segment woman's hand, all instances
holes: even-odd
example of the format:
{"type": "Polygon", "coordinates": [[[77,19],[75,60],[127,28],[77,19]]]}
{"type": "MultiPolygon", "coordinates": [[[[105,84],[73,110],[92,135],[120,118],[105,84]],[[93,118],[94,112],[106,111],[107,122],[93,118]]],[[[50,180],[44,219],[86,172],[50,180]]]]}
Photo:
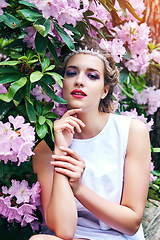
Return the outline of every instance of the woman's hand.
{"type": "Polygon", "coordinates": [[[69,178],[69,182],[72,188],[74,194],[79,188],[81,184],[81,181],[82,175],[85,169],[85,163],[83,159],[73,150],[65,147],[60,146],[59,149],[64,152],[65,155],[54,155],[51,157],[55,160],[50,163],[53,165],[56,172],[64,175],[68,177],[69,178]]]}
{"type": "Polygon", "coordinates": [[[59,146],[69,147],[69,146],[72,142],[74,131],[75,128],[78,133],[82,132],[81,131],[81,127],[85,127],[85,125],[81,120],[77,118],[76,113],[78,113],[83,110],[81,109],[71,109],[73,110],[69,110],[65,113],[61,119],[54,121],[54,138],[55,146],[59,148],[59,146]]]}

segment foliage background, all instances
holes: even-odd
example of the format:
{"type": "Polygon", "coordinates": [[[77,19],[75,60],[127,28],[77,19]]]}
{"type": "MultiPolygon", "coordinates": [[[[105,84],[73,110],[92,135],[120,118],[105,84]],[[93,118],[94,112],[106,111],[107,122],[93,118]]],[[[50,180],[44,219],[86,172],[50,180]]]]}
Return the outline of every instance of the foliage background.
{"type": "MultiPolygon", "coordinates": [[[[0,4],[0,103],[0,118],[1,122],[0,129],[0,155],[1,159],[0,164],[0,228],[1,236],[5,236],[5,239],[28,239],[33,233],[37,233],[41,230],[42,216],[38,206],[34,210],[29,213],[26,212],[19,222],[11,209],[17,209],[26,203],[31,206],[36,204],[32,201],[24,199],[21,204],[17,204],[18,198],[3,187],[10,189],[12,179],[19,181],[19,187],[23,180],[28,181],[28,186],[21,189],[17,187],[17,191],[21,191],[21,195],[32,189],[33,183],[36,183],[36,178],[32,168],[31,157],[32,153],[28,154],[28,150],[24,151],[22,158],[18,157],[22,153],[20,144],[18,150],[14,154],[14,159],[10,157],[13,152],[12,136],[7,133],[12,131],[17,134],[15,140],[22,137],[22,127],[27,126],[31,126],[36,132],[31,134],[35,137],[34,141],[25,140],[27,144],[31,143],[30,152],[43,138],[52,150],[53,148],[53,121],[64,113],[66,101],[62,99],[61,88],[63,85],[61,76],[55,72],[55,65],[60,65],[59,59],[65,44],[70,50],[74,51],[74,42],[89,36],[94,37],[102,47],[107,47],[111,52],[115,59],[120,70],[120,81],[118,87],[115,91],[113,99],[116,113],[121,114],[132,115],[140,119],[145,122],[150,130],[153,123],[154,115],[160,106],[160,92],[153,86],[151,74],[159,76],[160,62],[159,44],[156,45],[149,36],[149,28],[144,24],[143,13],[145,7],[142,1],[112,0],[90,1],[86,0],[80,1],[70,1],[64,0],[60,2],[54,1],[35,1],[3,0],[0,4]],[[22,116],[26,123],[19,125],[17,116],[22,116]],[[125,30],[131,38],[123,41],[121,36],[125,34],[125,30]],[[6,208],[4,213],[4,208],[7,204],[7,196],[10,202],[10,208],[6,208]],[[13,116],[14,120],[9,124],[8,116],[13,116]],[[6,135],[11,145],[5,144],[6,135]],[[150,87],[147,86],[147,79],[150,79],[150,87]],[[24,227],[21,220],[26,219],[24,227]],[[7,151],[4,146],[8,146],[7,151]],[[15,128],[14,124],[19,127],[15,128]]],[[[156,154],[160,151],[159,146],[152,145],[152,168],[150,185],[148,198],[160,200],[160,169],[159,159],[156,154]]],[[[39,195],[38,187],[35,194],[39,195]]],[[[28,130],[28,139],[30,133],[28,130]]]]}

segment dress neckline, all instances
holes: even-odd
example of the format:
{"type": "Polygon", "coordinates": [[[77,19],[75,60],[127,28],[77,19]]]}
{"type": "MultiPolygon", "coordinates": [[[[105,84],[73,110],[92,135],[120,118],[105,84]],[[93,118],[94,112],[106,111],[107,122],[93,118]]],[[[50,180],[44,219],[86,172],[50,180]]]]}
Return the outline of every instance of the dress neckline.
{"type": "Polygon", "coordinates": [[[90,138],[84,139],[77,139],[73,138],[72,142],[82,142],[91,141],[97,139],[106,129],[106,127],[107,129],[110,123],[111,119],[111,118],[113,114],[111,113],[110,113],[107,121],[105,125],[99,133],[95,136],[90,138]]]}

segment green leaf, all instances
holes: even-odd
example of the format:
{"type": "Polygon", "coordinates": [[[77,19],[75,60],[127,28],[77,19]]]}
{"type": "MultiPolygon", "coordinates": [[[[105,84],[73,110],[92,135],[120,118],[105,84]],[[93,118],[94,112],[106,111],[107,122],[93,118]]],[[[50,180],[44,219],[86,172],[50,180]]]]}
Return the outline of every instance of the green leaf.
{"type": "Polygon", "coordinates": [[[14,66],[21,63],[21,61],[2,61],[4,62],[0,62],[0,65],[4,66],[2,65],[14,66]]]}
{"type": "Polygon", "coordinates": [[[72,24],[67,24],[66,22],[63,26],[72,32],[80,37],[82,35],[75,29],[77,28],[74,28],[72,24]]]}
{"type": "Polygon", "coordinates": [[[120,71],[119,82],[121,85],[123,83],[127,80],[129,76],[129,72],[127,68],[125,68],[120,71]]]}
{"type": "Polygon", "coordinates": [[[42,115],[44,115],[48,113],[54,106],[54,102],[49,102],[51,103],[46,104],[42,111],[42,115]]]}
{"type": "Polygon", "coordinates": [[[129,93],[118,83],[118,85],[117,83],[118,87],[122,90],[122,93],[123,91],[125,95],[130,98],[134,100],[134,97],[129,93]]]}
{"type": "Polygon", "coordinates": [[[42,70],[43,72],[46,71],[46,70],[49,66],[50,65],[50,61],[48,57],[45,56],[42,61],[42,70]]]}
{"type": "Polygon", "coordinates": [[[160,197],[159,199],[158,195],[155,191],[155,190],[149,188],[148,193],[148,197],[152,199],[160,201],[160,197]]]}
{"type": "Polygon", "coordinates": [[[158,189],[159,191],[159,186],[155,185],[157,184],[152,184],[151,181],[149,184],[152,189],[157,191],[158,189]]]}
{"type": "Polygon", "coordinates": [[[51,65],[47,68],[46,69],[45,71],[50,71],[54,69],[55,67],[55,65],[51,65]]]}
{"type": "Polygon", "coordinates": [[[63,99],[55,94],[53,90],[49,87],[48,86],[48,85],[44,83],[40,80],[39,83],[40,84],[42,88],[51,99],[57,102],[62,104],[66,104],[67,103],[66,100],[63,99]]]}
{"type": "Polygon", "coordinates": [[[41,35],[45,37],[45,35],[46,37],[50,29],[50,19],[45,20],[47,19],[44,18],[40,18],[42,19],[38,19],[34,24],[34,26],[41,35]]]}
{"type": "Polygon", "coordinates": [[[30,77],[30,81],[33,83],[39,81],[43,76],[42,72],[38,71],[34,71],[36,72],[31,73],[30,77]]]}
{"type": "Polygon", "coordinates": [[[18,106],[24,97],[26,93],[26,87],[25,86],[21,88],[15,95],[13,101],[16,107],[17,106],[18,106]]]}
{"type": "Polygon", "coordinates": [[[36,50],[37,52],[42,54],[45,55],[47,48],[47,38],[42,36],[39,32],[37,32],[35,38],[35,44],[36,50]]]}
{"type": "Polygon", "coordinates": [[[57,64],[60,66],[60,64],[58,56],[56,51],[55,48],[54,44],[48,39],[50,38],[47,38],[47,42],[49,51],[50,51],[51,55],[57,64]]]}
{"type": "Polygon", "coordinates": [[[152,174],[156,176],[160,177],[160,172],[156,170],[150,172],[152,173],[152,174]]]}
{"type": "Polygon", "coordinates": [[[6,18],[6,16],[4,15],[0,15],[0,22],[3,22],[6,18]]]}
{"type": "Polygon", "coordinates": [[[39,116],[38,121],[40,125],[43,125],[45,123],[46,119],[44,116],[39,116]]]}
{"type": "Polygon", "coordinates": [[[157,153],[160,152],[160,148],[153,148],[153,152],[157,153]]]}
{"type": "Polygon", "coordinates": [[[47,112],[49,113],[45,114],[45,117],[48,118],[55,118],[55,119],[59,118],[59,116],[53,112],[47,112]]]}
{"type": "Polygon", "coordinates": [[[17,73],[19,74],[14,74],[8,73],[10,74],[5,74],[1,77],[0,78],[0,83],[3,84],[14,82],[20,79],[21,75],[22,74],[17,73]]]}
{"type": "MultiPolygon", "coordinates": [[[[126,6],[126,7],[128,10],[137,20],[142,21],[143,19],[138,16],[135,11],[135,10],[129,2],[125,0],[123,0],[123,1],[126,6]]],[[[119,4],[122,0],[118,0],[119,4]]]]}
{"type": "Polygon", "coordinates": [[[19,60],[24,60],[26,63],[28,60],[27,56],[22,56],[17,59],[19,60]]]}
{"type": "Polygon", "coordinates": [[[101,20],[97,18],[93,17],[88,17],[88,19],[90,19],[100,23],[104,26],[106,27],[106,24],[101,20]]]}
{"type": "Polygon", "coordinates": [[[53,128],[53,124],[51,120],[50,119],[46,119],[46,122],[50,128],[52,139],[53,140],[54,139],[53,128]]]}
{"type": "Polygon", "coordinates": [[[36,100],[35,102],[36,110],[39,117],[42,113],[42,103],[40,101],[36,100]]]}
{"type": "Polygon", "coordinates": [[[105,37],[101,31],[93,25],[91,24],[90,24],[93,30],[97,32],[104,40],[105,38],[105,37]]]}
{"type": "Polygon", "coordinates": [[[20,73],[12,68],[8,67],[0,67],[0,73],[8,73],[6,74],[11,73],[13,73],[11,74],[15,73],[19,74],[20,73]]]}
{"type": "Polygon", "coordinates": [[[41,79],[41,81],[48,85],[54,85],[55,84],[55,80],[49,75],[45,74],[41,79]]]}
{"type": "Polygon", "coordinates": [[[48,129],[47,124],[45,123],[42,125],[40,125],[37,121],[36,123],[36,132],[38,136],[42,139],[44,138],[47,133],[48,129]]]}
{"type": "Polygon", "coordinates": [[[29,7],[32,7],[37,8],[36,5],[33,4],[22,0],[20,1],[19,2],[19,3],[29,7]]]}
{"type": "Polygon", "coordinates": [[[8,113],[6,112],[10,112],[9,111],[13,106],[14,105],[13,101],[12,101],[8,103],[0,100],[0,120],[4,119],[2,118],[8,113]]]}
{"type": "Polygon", "coordinates": [[[30,64],[30,65],[35,63],[38,62],[38,59],[34,59],[29,61],[26,63],[30,64]]]}
{"type": "Polygon", "coordinates": [[[5,18],[3,22],[10,28],[14,29],[20,25],[21,21],[20,22],[17,18],[10,14],[6,12],[4,14],[6,18],[5,18]]]}
{"type": "Polygon", "coordinates": [[[54,151],[54,145],[53,141],[50,136],[48,132],[44,138],[45,141],[48,146],[51,150],[52,151],[54,151]]]}
{"type": "Polygon", "coordinates": [[[68,34],[63,30],[65,29],[63,29],[55,22],[54,21],[54,26],[57,31],[62,38],[69,48],[70,50],[74,51],[75,49],[75,47],[71,39],[68,34]]]}
{"type": "Polygon", "coordinates": [[[53,77],[57,82],[61,88],[63,88],[63,84],[62,81],[64,78],[60,75],[59,74],[54,72],[53,75],[53,77]]]}
{"type": "Polygon", "coordinates": [[[26,19],[27,20],[32,22],[38,20],[40,18],[42,18],[42,14],[36,11],[29,9],[20,9],[22,10],[17,10],[17,12],[21,17],[26,19]]]}
{"type": "Polygon", "coordinates": [[[2,94],[0,95],[0,99],[6,102],[10,102],[13,98],[17,91],[25,85],[27,81],[27,79],[28,78],[24,77],[15,82],[11,84],[11,85],[8,90],[8,93],[6,94],[2,94]]]}
{"type": "Polygon", "coordinates": [[[35,123],[36,121],[36,116],[33,104],[31,100],[26,96],[25,98],[25,102],[27,114],[29,119],[31,123],[35,123]]]}

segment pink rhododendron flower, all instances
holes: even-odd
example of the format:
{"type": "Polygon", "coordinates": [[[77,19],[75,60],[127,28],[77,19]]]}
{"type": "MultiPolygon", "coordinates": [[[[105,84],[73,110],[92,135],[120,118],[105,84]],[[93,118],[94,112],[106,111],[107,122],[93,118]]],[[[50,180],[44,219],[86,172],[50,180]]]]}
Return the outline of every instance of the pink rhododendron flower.
{"type": "Polygon", "coordinates": [[[151,54],[151,58],[159,64],[160,64],[160,51],[159,51],[155,49],[154,48],[151,54]]]}
{"type": "Polygon", "coordinates": [[[16,116],[15,119],[12,115],[8,117],[9,121],[10,122],[4,123],[0,121],[0,159],[4,161],[5,164],[9,160],[15,162],[19,161],[18,165],[19,167],[20,163],[26,161],[30,156],[34,154],[31,149],[34,145],[35,137],[34,127],[30,126],[30,123],[24,123],[25,119],[21,116],[16,116]]]}
{"type": "Polygon", "coordinates": [[[24,180],[19,184],[18,183],[18,188],[16,190],[14,194],[16,198],[17,198],[16,203],[19,204],[23,202],[29,202],[30,196],[30,189],[28,187],[28,182],[24,180]]]}
{"type": "Polygon", "coordinates": [[[12,117],[14,116],[9,116],[8,118],[10,123],[12,123],[14,127],[14,129],[18,129],[18,128],[22,127],[23,123],[24,125],[25,119],[21,116],[16,116],[16,118],[12,117]]]}
{"type": "Polygon", "coordinates": [[[147,87],[147,89],[143,89],[140,93],[132,87],[132,91],[134,94],[134,98],[136,102],[137,103],[143,105],[145,105],[146,109],[146,111],[147,115],[152,114],[154,114],[160,106],[160,89],[155,90],[155,86],[151,87],[147,87]]]}
{"type": "Polygon", "coordinates": [[[119,39],[117,38],[115,38],[111,41],[109,41],[102,39],[100,43],[101,48],[105,49],[105,50],[107,49],[112,55],[116,63],[118,63],[122,60],[123,56],[126,52],[126,50],[124,46],[123,47],[123,42],[119,39]]]}
{"type": "Polygon", "coordinates": [[[20,162],[22,162],[26,161],[28,157],[32,156],[33,154],[34,156],[34,152],[31,151],[31,150],[34,145],[34,143],[30,142],[26,142],[22,144],[20,148],[17,156],[19,160],[17,167],[18,166],[22,163],[20,162]]]}
{"type": "Polygon", "coordinates": [[[38,83],[35,88],[32,89],[31,94],[37,97],[35,98],[40,101],[45,100],[47,102],[51,101],[51,98],[45,93],[41,87],[40,85],[39,87],[38,83]]]}
{"type": "Polygon", "coordinates": [[[147,123],[147,118],[144,117],[144,114],[143,114],[139,116],[136,110],[136,107],[135,109],[131,109],[129,113],[129,111],[121,112],[121,115],[125,115],[130,117],[138,119],[144,123],[145,123],[148,128],[149,132],[150,131],[152,130],[151,126],[152,127],[154,123],[153,119],[152,119],[148,122],[147,123]]]}
{"type": "MultiPolygon", "coordinates": [[[[157,178],[157,176],[154,176],[151,172],[150,174],[150,181],[152,182],[156,180],[157,178]]],[[[151,162],[151,166],[150,171],[154,171],[154,165],[152,161],[151,162]]]]}
{"type": "Polygon", "coordinates": [[[3,15],[3,10],[1,8],[3,8],[7,7],[7,2],[5,0],[1,0],[0,2],[0,15],[3,15]]]}
{"type": "Polygon", "coordinates": [[[1,215],[6,218],[8,222],[14,222],[12,221],[16,220],[16,222],[21,223],[22,228],[23,227],[27,225],[27,223],[32,223],[31,228],[32,226],[33,231],[38,230],[38,228],[40,224],[37,217],[36,218],[35,213],[34,211],[38,208],[35,206],[41,205],[40,202],[40,186],[39,182],[37,182],[30,187],[29,188],[28,183],[26,180],[22,180],[22,182],[17,181],[13,179],[11,181],[12,185],[9,189],[5,186],[2,186],[2,192],[3,196],[0,197],[0,215],[1,215]],[[35,204],[31,203],[33,202],[33,197],[36,202],[35,204]],[[35,225],[34,221],[36,221],[35,225]],[[38,199],[38,204],[37,202],[38,199]]]}
{"type": "Polygon", "coordinates": [[[0,84],[0,94],[6,93],[5,94],[8,92],[4,85],[2,84],[0,84]]]}
{"type": "Polygon", "coordinates": [[[37,30],[32,26],[28,26],[30,27],[26,27],[25,30],[27,33],[24,37],[23,41],[27,43],[27,47],[30,48],[35,49],[35,38],[37,30]]]}
{"type": "Polygon", "coordinates": [[[88,0],[81,0],[83,1],[78,0],[74,1],[74,2],[70,0],[60,0],[62,1],[52,0],[48,1],[42,0],[28,0],[28,2],[30,2],[34,4],[38,7],[38,9],[42,11],[43,16],[47,19],[48,18],[51,16],[59,22],[57,23],[61,26],[65,23],[71,24],[69,23],[71,23],[75,26],[77,21],[80,20],[82,20],[83,16],[83,12],[87,10],[89,3],[88,5],[88,0]],[[80,8],[80,3],[83,3],[83,9],[80,8]]]}

